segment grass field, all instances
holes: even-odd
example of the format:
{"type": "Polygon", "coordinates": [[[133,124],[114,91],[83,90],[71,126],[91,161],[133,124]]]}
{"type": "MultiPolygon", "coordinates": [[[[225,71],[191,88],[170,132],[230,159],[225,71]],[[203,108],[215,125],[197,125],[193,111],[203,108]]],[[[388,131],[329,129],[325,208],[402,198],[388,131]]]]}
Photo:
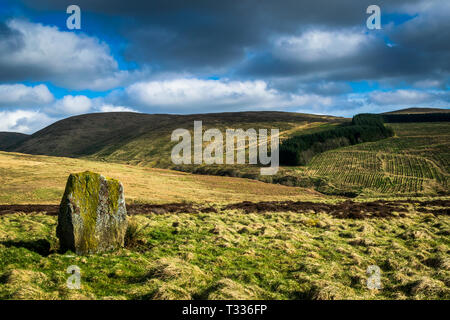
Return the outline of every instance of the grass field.
{"type": "Polygon", "coordinates": [[[0,216],[0,299],[450,299],[450,293],[450,221],[448,216],[419,213],[412,204],[408,213],[387,219],[383,218],[357,220],[334,218],[323,212],[294,213],[290,212],[244,213],[238,210],[227,210],[211,213],[154,214],[133,216],[132,220],[144,229],[136,246],[109,253],[84,256],[57,253],[57,240],[55,236],[56,217],[42,214],[9,214],[0,216]],[[81,290],[70,290],[66,287],[67,269],[71,264],[81,267],[81,290]],[[366,270],[372,264],[381,268],[381,290],[368,290],[366,283],[368,276],[366,270]]]}
{"type": "Polygon", "coordinates": [[[271,200],[320,200],[326,198],[317,192],[303,188],[293,188],[285,186],[268,184],[253,180],[227,177],[196,175],[169,170],[77,159],[0,152],[0,204],[59,204],[64,191],[66,180],[70,173],[89,170],[119,179],[124,185],[127,202],[150,203],[162,203],[188,201],[195,202],[211,202],[215,203],[244,201],[250,199],[254,201],[271,200]]]}

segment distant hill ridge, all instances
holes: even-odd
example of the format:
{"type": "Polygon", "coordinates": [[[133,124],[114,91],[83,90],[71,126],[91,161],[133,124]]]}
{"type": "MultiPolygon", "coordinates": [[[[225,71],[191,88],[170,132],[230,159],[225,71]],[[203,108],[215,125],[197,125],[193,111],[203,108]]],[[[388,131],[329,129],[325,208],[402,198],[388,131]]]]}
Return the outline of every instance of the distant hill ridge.
{"type": "Polygon", "coordinates": [[[19,143],[22,142],[28,138],[29,138],[29,135],[21,133],[11,132],[0,132],[0,149],[6,149],[19,143]]]}
{"type": "MultiPolygon", "coordinates": [[[[343,122],[346,118],[308,114],[268,111],[235,112],[183,115],[152,114],[125,112],[95,113],[70,117],[56,122],[31,135],[27,135],[19,133],[0,132],[0,150],[32,154],[72,157],[90,157],[96,159],[117,161],[137,164],[142,163],[164,167],[168,167],[171,146],[170,139],[171,132],[178,128],[192,129],[194,120],[202,120],[204,129],[211,128],[279,128],[285,137],[296,134],[314,132],[325,126],[343,122]]],[[[427,114],[450,112],[446,109],[426,108],[410,108],[385,113],[386,118],[402,115],[423,113],[427,114]]]]}
{"type": "Polygon", "coordinates": [[[170,138],[172,131],[178,128],[184,128],[192,130],[194,120],[202,120],[204,129],[213,127],[221,129],[232,128],[256,128],[280,128],[280,131],[288,131],[302,126],[311,127],[327,124],[339,123],[345,120],[344,118],[318,115],[282,112],[240,112],[182,115],[133,113],[128,112],[95,113],[71,117],[58,121],[31,135],[9,140],[7,134],[0,144],[0,150],[32,154],[72,157],[89,157],[97,159],[117,161],[136,164],[141,163],[167,167],[170,161],[170,152],[172,145],[170,138]]]}
{"type": "Polygon", "coordinates": [[[436,113],[450,113],[450,109],[432,108],[407,108],[405,109],[398,110],[382,113],[385,114],[417,114],[436,113]]]}
{"type": "Polygon", "coordinates": [[[192,131],[194,120],[203,120],[203,129],[216,128],[223,132],[227,129],[247,129],[278,128],[280,132],[280,144],[292,137],[302,135],[309,135],[348,125],[351,119],[328,116],[281,112],[243,112],[185,115],[122,113],[100,113],[75,116],[57,122],[29,136],[11,133],[0,133],[0,150],[25,153],[90,159],[100,161],[125,163],[135,165],[174,169],[193,173],[248,178],[272,183],[310,188],[325,194],[353,197],[362,194],[406,194],[443,195],[448,194],[449,176],[449,138],[448,123],[442,123],[442,119],[450,114],[438,109],[426,110],[414,108],[380,115],[384,117],[397,117],[405,122],[419,122],[417,123],[392,123],[387,126],[394,128],[395,136],[375,142],[364,143],[331,150],[316,155],[307,166],[293,168],[281,167],[276,176],[263,176],[259,174],[259,167],[250,165],[174,165],[171,161],[171,149],[178,142],[171,142],[171,135],[174,129],[183,128],[192,131]],[[438,122],[428,123],[421,120],[437,118],[438,122]],[[409,113],[413,110],[422,113],[409,113]]]}

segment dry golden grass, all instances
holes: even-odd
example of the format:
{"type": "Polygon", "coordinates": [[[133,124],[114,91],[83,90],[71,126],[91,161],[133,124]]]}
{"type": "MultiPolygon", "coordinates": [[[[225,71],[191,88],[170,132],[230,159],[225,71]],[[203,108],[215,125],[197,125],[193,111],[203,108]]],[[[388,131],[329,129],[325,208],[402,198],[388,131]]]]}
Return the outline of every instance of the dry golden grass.
{"type": "Polygon", "coordinates": [[[269,200],[321,200],[323,196],[311,190],[264,183],[254,180],[226,177],[196,175],[169,170],[85,160],[78,159],[0,152],[0,204],[58,204],[62,196],[67,178],[70,173],[90,170],[119,180],[124,184],[126,199],[130,201],[149,203],[162,203],[183,201],[224,203],[248,200],[254,201],[269,200]]]}

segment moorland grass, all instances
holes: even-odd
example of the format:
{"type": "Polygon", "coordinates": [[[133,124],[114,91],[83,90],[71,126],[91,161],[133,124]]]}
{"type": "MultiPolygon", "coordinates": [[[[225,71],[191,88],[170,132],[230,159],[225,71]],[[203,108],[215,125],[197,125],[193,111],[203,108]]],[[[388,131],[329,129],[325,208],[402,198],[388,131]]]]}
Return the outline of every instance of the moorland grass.
{"type": "Polygon", "coordinates": [[[8,214],[0,217],[0,299],[450,299],[450,268],[449,249],[450,222],[449,217],[418,213],[413,208],[405,217],[357,220],[334,218],[325,213],[294,213],[290,212],[255,214],[247,214],[234,210],[205,213],[142,215],[133,217],[140,239],[131,246],[114,252],[84,256],[57,252],[58,244],[55,235],[56,217],[42,214],[8,214]],[[70,264],[81,267],[82,290],[70,290],[66,288],[67,268],[70,264]],[[382,290],[369,290],[366,285],[367,277],[366,270],[369,265],[378,265],[381,270],[382,290]]]}

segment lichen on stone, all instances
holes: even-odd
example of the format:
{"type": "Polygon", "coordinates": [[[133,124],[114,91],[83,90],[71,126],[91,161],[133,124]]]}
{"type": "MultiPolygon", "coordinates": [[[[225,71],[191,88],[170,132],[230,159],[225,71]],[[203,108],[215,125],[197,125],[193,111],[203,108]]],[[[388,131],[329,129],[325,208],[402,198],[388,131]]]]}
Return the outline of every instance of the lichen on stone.
{"type": "Polygon", "coordinates": [[[87,171],[81,173],[71,174],[68,179],[64,195],[61,202],[58,223],[57,234],[60,240],[61,249],[74,251],[80,254],[84,254],[110,250],[123,245],[123,240],[126,229],[127,221],[126,211],[122,185],[118,180],[106,178],[99,174],[87,171]]]}

